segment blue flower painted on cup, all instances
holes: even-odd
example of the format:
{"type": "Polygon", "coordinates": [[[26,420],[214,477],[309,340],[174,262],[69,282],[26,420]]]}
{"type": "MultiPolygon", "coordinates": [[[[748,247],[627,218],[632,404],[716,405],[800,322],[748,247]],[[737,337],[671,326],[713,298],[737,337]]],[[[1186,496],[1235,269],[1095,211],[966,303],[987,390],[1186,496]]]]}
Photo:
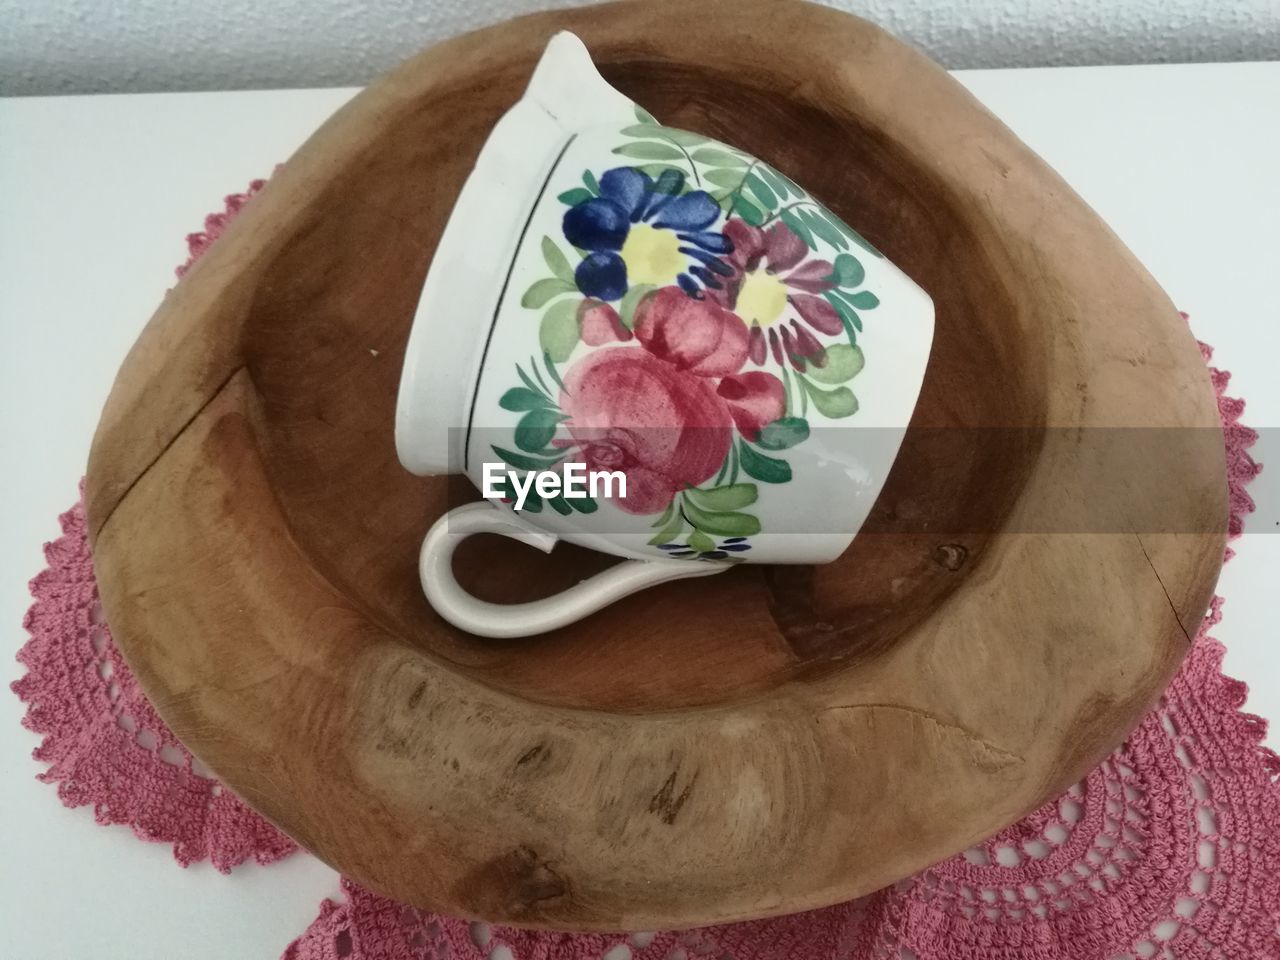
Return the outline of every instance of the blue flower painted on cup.
{"type": "Polygon", "coordinates": [[[732,242],[719,231],[708,230],[721,217],[721,206],[705,190],[684,191],[684,175],[674,168],[663,171],[656,181],[643,171],[629,166],[610,169],[599,178],[600,195],[576,204],[565,213],[563,224],[564,237],[577,248],[587,252],[573,274],[580,292],[603,301],[618,301],[631,286],[644,285],[656,287],[678,284],[689,295],[700,299],[704,287],[721,288],[721,278],[732,275],[734,269],[719,258],[733,251],[732,242]]]}

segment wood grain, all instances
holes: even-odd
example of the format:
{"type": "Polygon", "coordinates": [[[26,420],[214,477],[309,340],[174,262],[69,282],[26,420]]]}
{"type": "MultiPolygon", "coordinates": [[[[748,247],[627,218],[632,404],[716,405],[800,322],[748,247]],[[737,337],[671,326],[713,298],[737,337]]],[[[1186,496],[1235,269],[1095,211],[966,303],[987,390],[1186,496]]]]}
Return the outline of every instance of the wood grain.
{"type": "MultiPolygon", "coordinates": [[[[574,929],[667,928],[755,917],[831,904],[892,882],[1002,827],[1068,786],[1121,740],[1171,677],[1206,606],[1222,559],[1227,498],[1214,397],[1193,340],[1168,299],[1100,220],[1054,173],[939,68],[863,20],[791,0],[703,0],[696,15],[716,30],[676,29],[692,5],[641,1],[535,15],[455,39],[425,52],[357,97],[309,140],[170,294],[123,365],[93,445],[87,494],[99,583],[113,632],[162,716],[197,755],[251,803],[319,855],[363,883],[418,906],[526,925],[574,929]],[[751,568],[650,590],[558,633],[523,641],[483,641],[454,631],[429,610],[416,583],[415,551],[431,519],[470,494],[464,480],[413,478],[395,463],[391,416],[404,343],[421,283],[454,198],[490,126],[520,94],[545,40],[562,27],[581,34],[609,80],[668,123],[741,144],[805,185],[921,283],[937,304],[937,335],[917,415],[866,532],[838,562],[821,567],[751,568]],[[1122,479],[1083,449],[1091,428],[1195,428],[1210,441],[1187,453],[1134,457],[1122,479]],[[1086,514],[1092,491],[1142,511],[1135,529],[1038,528],[1041,517],[1086,514]]],[[[459,558],[459,577],[490,599],[521,600],[558,590],[610,561],[577,549],[557,547],[554,564],[507,541],[476,539],[459,558]]]]}

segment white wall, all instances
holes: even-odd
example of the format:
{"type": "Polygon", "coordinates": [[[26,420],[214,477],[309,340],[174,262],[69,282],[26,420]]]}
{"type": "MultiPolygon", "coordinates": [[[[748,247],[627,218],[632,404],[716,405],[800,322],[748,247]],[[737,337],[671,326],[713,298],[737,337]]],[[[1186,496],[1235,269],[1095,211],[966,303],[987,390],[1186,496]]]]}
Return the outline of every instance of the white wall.
{"type": "MultiPolygon", "coordinates": [[[[428,43],[514,14],[563,4],[552,0],[33,0],[0,0],[0,95],[347,85],[362,83],[428,43]]],[[[832,5],[860,13],[928,51],[947,66],[962,67],[1280,59],[1280,0],[825,0],[832,5]]],[[[714,22],[704,25],[710,43],[714,42],[714,22]]]]}

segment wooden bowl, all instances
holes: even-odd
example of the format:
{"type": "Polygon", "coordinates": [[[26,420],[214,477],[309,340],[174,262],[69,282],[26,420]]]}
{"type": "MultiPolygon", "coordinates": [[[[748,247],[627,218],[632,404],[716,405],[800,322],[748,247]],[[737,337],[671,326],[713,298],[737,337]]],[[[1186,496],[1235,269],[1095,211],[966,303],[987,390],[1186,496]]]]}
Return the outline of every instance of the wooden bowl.
{"type": "MultiPolygon", "coordinates": [[[[942,70],[869,24],[826,8],[772,0],[708,0],[702,3],[630,3],[536,14],[431,48],[356,98],[308,141],[167,298],[123,366],[94,441],[87,494],[100,590],[114,634],[165,721],[225,782],[304,845],[361,883],[417,906],[523,925],[578,929],[674,928],[809,909],[870,892],[994,832],[1065,789],[1119,742],[1172,676],[1205,609],[1222,559],[1227,495],[1215,400],[1194,341],[1173,306],[1108,229],[1063,182],[942,70]],[[646,591],[558,634],[501,643],[460,634],[432,613],[419,591],[414,558],[424,530],[449,504],[474,495],[461,479],[415,479],[395,462],[392,410],[405,338],[423,278],[454,198],[493,121],[519,96],[542,45],[561,27],[583,36],[607,79],[669,123],[742,144],[810,188],[929,290],[939,310],[933,355],[912,430],[866,532],[838,562],[822,567],[750,568],[646,591]],[[1088,454],[1090,428],[1195,428],[1210,441],[1176,456],[1148,450],[1120,471],[1088,454]],[[1147,512],[1135,529],[1038,528],[1104,495],[1147,512]]],[[[460,576],[493,599],[524,600],[559,589],[611,561],[562,545],[549,560],[505,541],[475,541],[460,560],[460,576]]]]}

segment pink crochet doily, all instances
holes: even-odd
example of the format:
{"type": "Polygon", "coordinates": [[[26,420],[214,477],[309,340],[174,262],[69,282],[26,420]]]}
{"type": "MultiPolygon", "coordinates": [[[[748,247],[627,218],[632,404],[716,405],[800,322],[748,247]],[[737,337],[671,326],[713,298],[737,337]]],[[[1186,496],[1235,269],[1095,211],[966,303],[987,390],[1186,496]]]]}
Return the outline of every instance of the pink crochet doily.
{"type": "MultiPolygon", "coordinates": [[[[23,621],[31,637],[17,656],[28,672],[11,687],[29,705],[22,724],[45,737],[33,755],[50,766],[38,778],[58,784],[58,796],[69,808],[92,804],[99,824],[129,824],[140,838],[173,844],[175,858],[184,866],[207,858],[223,873],[252,856],[261,864],[277,860],[295,851],[295,844],[207,775],[157,716],[113,643],[101,613],[86,536],[83,506],[78,504],[59,518],[63,536],[44,547],[48,567],[29,583],[35,601],[23,621]]],[[[206,218],[206,232],[188,235],[189,258],[176,272],[181,275],[265,181],[254,181],[247,192],[226,198],[226,210],[206,218]]]]}
{"type": "MultiPolygon", "coordinates": [[[[1280,759],[1261,745],[1266,723],[1242,711],[1246,686],[1221,674],[1222,646],[1207,633],[1220,619],[1221,600],[1216,598],[1184,664],[1167,692],[1120,749],[1066,794],[990,840],[892,887],[856,901],[809,913],[680,933],[583,935],[522,931],[416,911],[342,880],[344,902],[325,901],[310,928],[286,949],[282,960],[864,960],[1047,960],[1131,958],[1280,958],[1280,759]]],[[[207,857],[222,871],[251,856],[266,864],[291,852],[294,844],[203,773],[143,697],[102,621],[85,534],[83,510],[78,505],[62,517],[63,537],[45,547],[49,567],[31,582],[35,603],[25,619],[31,638],[18,655],[29,672],[12,686],[29,707],[23,724],[46,736],[34,756],[51,764],[40,779],[59,783],[59,797],[69,806],[93,803],[99,823],[129,823],[141,837],[173,843],[175,856],[183,865],[207,857]]],[[[1229,374],[1211,368],[1226,437],[1233,537],[1254,505],[1245,488],[1260,469],[1248,452],[1257,434],[1238,423],[1244,403],[1224,396],[1229,374]]],[[[258,181],[187,239],[193,262],[258,187],[258,181]]]]}
{"type": "Polygon", "coordinates": [[[266,864],[294,852],[295,844],[207,775],[164,724],[142,692],[112,640],[98,601],[82,503],[59,517],[63,536],[44,547],[48,567],[29,584],[35,601],[24,619],[30,638],[17,657],[29,671],[11,687],[29,705],[22,724],[45,737],[33,756],[50,765],[38,778],[58,784],[58,796],[70,808],[92,803],[99,824],[128,824],[143,839],[173,843],[175,857],[183,866],[207,858],[223,873],[251,856],[266,864]]]}

